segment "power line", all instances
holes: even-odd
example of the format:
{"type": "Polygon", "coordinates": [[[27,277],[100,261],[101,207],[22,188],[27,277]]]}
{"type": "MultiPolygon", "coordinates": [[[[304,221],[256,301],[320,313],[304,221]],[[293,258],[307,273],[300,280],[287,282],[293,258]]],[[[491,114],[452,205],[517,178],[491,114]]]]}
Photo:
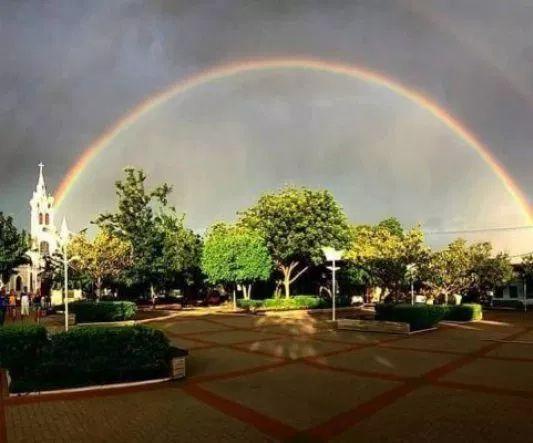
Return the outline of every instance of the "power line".
{"type": "Polygon", "coordinates": [[[499,227],[485,228],[476,228],[457,230],[430,231],[425,231],[425,235],[450,235],[454,234],[477,233],[489,232],[508,231],[515,231],[533,229],[533,225],[524,225],[520,226],[499,227]]]}

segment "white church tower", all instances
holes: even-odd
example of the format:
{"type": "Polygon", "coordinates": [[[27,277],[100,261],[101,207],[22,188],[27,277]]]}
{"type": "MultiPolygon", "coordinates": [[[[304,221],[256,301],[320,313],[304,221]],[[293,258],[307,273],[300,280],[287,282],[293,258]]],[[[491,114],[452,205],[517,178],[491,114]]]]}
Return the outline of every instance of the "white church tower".
{"type": "Polygon", "coordinates": [[[46,187],[43,175],[43,164],[39,163],[39,176],[37,185],[30,202],[31,213],[30,220],[30,233],[32,242],[31,251],[37,253],[39,259],[44,256],[53,254],[56,250],[58,246],[58,234],[55,226],[54,219],[55,208],[54,207],[54,197],[48,193],[46,187]]]}
{"type": "Polygon", "coordinates": [[[56,227],[54,221],[55,210],[54,205],[54,197],[47,192],[43,174],[43,169],[44,165],[40,162],[39,167],[39,175],[37,185],[30,201],[30,234],[31,242],[30,249],[27,253],[31,261],[30,264],[21,266],[17,268],[16,273],[12,276],[8,285],[8,289],[13,289],[16,293],[20,293],[25,288],[30,291],[35,291],[41,287],[40,274],[43,268],[45,256],[53,255],[57,251],[59,244],[59,235],[56,227]]]}

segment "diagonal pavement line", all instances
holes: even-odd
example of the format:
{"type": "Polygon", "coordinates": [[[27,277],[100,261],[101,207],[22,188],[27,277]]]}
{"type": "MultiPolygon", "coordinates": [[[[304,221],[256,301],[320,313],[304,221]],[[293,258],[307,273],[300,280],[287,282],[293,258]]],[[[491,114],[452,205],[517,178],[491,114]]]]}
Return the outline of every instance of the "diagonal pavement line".
{"type": "Polygon", "coordinates": [[[269,370],[286,366],[296,363],[296,361],[288,361],[285,360],[281,361],[245,369],[232,371],[224,373],[205,375],[194,376],[187,379],[186,384],[195,383],[203,383],[212,381],[216,381],[228,379],[237,378],[245,375],[249,375],[267,371],[269,370]]]}
{"type": "Polygon", "coordinates": [[[528,399],[533,399],[533,391],[527,391],[504,388],[490,387],[490,386],[475,384],[470,384],[458,382],[446,381],[438,380],[430,383],[431,385],[441,387],[466,391],[483,393],[497,395],[518,397],[528,399]]]}
{"type": "MultiPolygon", "coordinates": [[[[423,377],[430,381],[435,381],[450,373],[467,365],[478,359],[485,357],[490,352],[504,344],[505,343],[501,342],[494,342],[477,350],[467,354],[440,367],[434,369],[423,375],[423,377]]],[[[526,328],[517,332],[516,332],[505,338],[507,340],[511,340],[529,332],[532,328],[526,328]]]]}
{"type": "MultiPolygon", "coordinates": [[[[307,430],[306,434],[314,438],[319,438],[327,440],[341,433],[365,419],[371,416],[409,394],[422,386],[433,385],[441,377],[477,359],[501,345],[503,343],[494,343],[481,349],[465,355],[453,361],[431,370],[419,377],[406,382],[398,387],[389,390],[350,410],[344,412],[333,417],[325,422],[307,430]]],[[[506,339],[513,339],[532,330],[533,328],[528,328],[512,334],[506,339]]]]}
{"type": "Polygon", "coordinates": [[[288,440],[298,433],[296,429],[279,421],[233,401],[215,394],[208,390],[203,388],[196,384],[190,384],[182,387],[183,391],[192,397],[224,414],[237,419],[244,423],[252,426],[264,433],[278,440],[288,440]]]}
{"type": "Polygon", "coordinates": [[[345,373],[357,376],[377,379],[391,381],[406,382],[417,378],[415,377],[410,377],[400,376],[393,374],[389,373],[366,371],[332,366],[328,364],[317,361],[309,358],[310,359],[303,359],[302,362],[307,365],[311,366],[318,369],[329,371],[345,373]]]}
{"type": "Polygon", "coordinates": [[[415,390],[418,386],[415,382],[405,383],[392,389],[386,391],[354,408],[339,414],[320,424],[305,431],[305,434],[313,438],[327,441],[374,414],[415,390]]]}

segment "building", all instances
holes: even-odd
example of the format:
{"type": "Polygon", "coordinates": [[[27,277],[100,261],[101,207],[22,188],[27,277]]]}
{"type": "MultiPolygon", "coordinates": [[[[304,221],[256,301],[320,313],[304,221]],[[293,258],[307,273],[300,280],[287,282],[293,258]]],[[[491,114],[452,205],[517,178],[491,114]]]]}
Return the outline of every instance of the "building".
{"type": "MultiPolygon", "coordinates": [[[[41,275],[45,261],[45,257],[54,254],[57,250],[59,246],[59,232],[55,225],[55,216],[54,197],[47,191],[43,174],[43,166],[42,162],[39,166],[39,175],[37,185],[30,202],[30,227],[31,247],[27,254],[30,259],[30,264],[24,265],[17,268],[15,273],[11,277],[7,285],[7,289],[19,293],[26,288],[30,291],[34,291],[41,290],[41,275]]],[[[47,293],[50,288],[46,288],[47,293]]],[[[45,288],[42,288],[44,293],[45,288]]]]}
{"type": "Polygon", "coordinates": [[[493,301],[493,306],[516,306],[520,305],[522,306],[526,305],[528,307],[533,306],[533,280],[529,279],[524,279],[520,277],[522,275],[522,266],[521,257],[516,257],[513,263],[513,267],[515,272],[515,277],[507,286],[499,288],[495,291],[493,301]]]}

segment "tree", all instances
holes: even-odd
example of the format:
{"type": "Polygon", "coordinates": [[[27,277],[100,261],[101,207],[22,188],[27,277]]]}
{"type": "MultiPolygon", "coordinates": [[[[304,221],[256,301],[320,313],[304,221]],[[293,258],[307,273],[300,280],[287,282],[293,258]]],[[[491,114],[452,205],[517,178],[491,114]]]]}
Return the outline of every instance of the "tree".
{"type": "Polygon", "coordinates": [[[446,303],[450,294],[463,294],[467,292],[474,292],[478,293],[501,286],[512,278],[512,267],[507,254],[499,254],[492,257],[492,246],[487,242],[474,244],[469,246],[464,239],[457,239],[443,249],[433,253],[427,266],[424,271],[425,284],[439,295],[443,295],[446,303]]]}
{"type": "Polygon", "coordinates": [[[6,216],[0,211],[0,275],[2,282],[6,284],[13,273],[18,266],[29,263],[29,258],[27,255],[30,245],[29,238],[24,231],[19,232],[15,226],[11,216],[6,216]]]}
{"type": "Polygon", "coordinates": [[[96,288],[96,296],[100,299],[102,285],[107,282],[119,279],[123,272],[127,270],[132,264],[132,247],[130,243],[112,234],[107,230],[100,230],[92,241],[88,239],[85,232],[78,234],[71,239],[68,248],[68,257],[74,257],[74,264],[77,269],[88,276],[96,288]]]}
{"type": "Polygon", "coordinates": [[[416,227],[405,232],[396,219],[387,219],[374,226],[364,225],[352,227],[352,240],[351,245],[345,256],[352,264],[364,270],[369,284],[377,286],[390,293],[391,297],[398,297],[406,280],[408,266],[413,265],[417,268],[422,267],[427,260],[429,250],[424,242],[424,235],[420,228],[416,227]]]}
{"type": "Polygon", "coordinates": [[[202,253],[202,239],[190,229],[185,227],[184,222],[184,216],[176,214],[172,209],[161,213],[157,219],[157,226],[163,233],[163,242],[162,255],[163,261],[166,265],[164,271],[162,284],[167,287],[188,286],[192,285],[198,278],[202,253]]]}
{"type": "Polygon", "coordinates": [[[470,293],[480,294],[487,291],[492,290],[505,285],[513,278],[513,269],[508,254],[503,253],[499,253],[493,256],[492,245],[487,242],[473,244],[469,249],[470,259],[470,269],[472,278],[469,289],[470,293]]]}
{"type": "Polygon", "coordinates": [[[240,215],[239,225],[258,231],[266,241],[269,252],[282,276],[282,280],[286,297],[290,297],[290,285],[296,281],[312,264],[316,265],[323,262],[324,258],[321,248],[326,245],[339,249],[343,249],[349,244],[349,230],[345,214],[332,195],[326,190],[315,191],[304,187],[286,187],[278,192],[261,196],[257,203],[240,215]]]}
{"type": "Polygon", "coordinates": [[[116,182],[116,190],[118,198],[118,207],[116,213],[103,213],[94,222],[99,226],[111,234],[131,244],[132,250],[132,264],[127,270],[126,275],[128,283],[137,285],[146,290],[149,286],[153,301],[155,301],[155,288],[161,288],[168,284],[169,276],[176,272],[186,260],[183,255],[189,249],[181,248],[175,243],[186,236],[189,241],[192,237],[190,232],[184,234],[182,220],[175,212],[174,208],[168,206],[168,196],[172,189],[166,184],[159,185],[151,190],[146,190],[145,184],[146,176],[143,171],[132,168],[125,168],[125,178],[116,182]]]}
{"type": "Polygon", "coordinates": [[[273,265],[266,243],[259,233],[243,227],[226,225],[221,223],[213,226],[210,230],[205,240],[202,258],[202,268],[211,283],[233,283],[243,285],[244,299],[250,299],[252,286],[255,281],[266,280],[270,277],[273,265]]]}

